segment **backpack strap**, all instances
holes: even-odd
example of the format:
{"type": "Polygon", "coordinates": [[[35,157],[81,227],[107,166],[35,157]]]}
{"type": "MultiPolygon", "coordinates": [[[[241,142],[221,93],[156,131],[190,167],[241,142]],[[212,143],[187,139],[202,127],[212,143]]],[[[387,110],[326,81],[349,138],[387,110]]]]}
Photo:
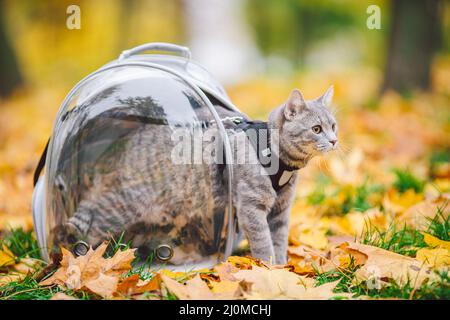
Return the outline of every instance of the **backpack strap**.
{"type": "Polygon", "coordinates": [[[41,173],[45,165],[46,159],[50,138],[49,138],[42,154],[40,158],[34,173],[33,182],[33,186],[35,187],[39,179],[41,173]]]}

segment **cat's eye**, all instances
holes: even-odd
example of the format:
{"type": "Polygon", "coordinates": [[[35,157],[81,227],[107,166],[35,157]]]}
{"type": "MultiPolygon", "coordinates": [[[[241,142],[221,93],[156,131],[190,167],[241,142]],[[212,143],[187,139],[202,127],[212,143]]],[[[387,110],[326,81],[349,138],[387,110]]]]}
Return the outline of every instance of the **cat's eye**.
{"type": "Polygon", "coordinates": [[[332,129],[334,132],[336,128],[336,124],[332,124],[332,129]]]}
{"type": "Polygon", "coordinates": [[[318,134],[322,132],[322,127],[319,125],[315,125],[317,126],[312,127],[313,132],[316,134],[318,134]]]}

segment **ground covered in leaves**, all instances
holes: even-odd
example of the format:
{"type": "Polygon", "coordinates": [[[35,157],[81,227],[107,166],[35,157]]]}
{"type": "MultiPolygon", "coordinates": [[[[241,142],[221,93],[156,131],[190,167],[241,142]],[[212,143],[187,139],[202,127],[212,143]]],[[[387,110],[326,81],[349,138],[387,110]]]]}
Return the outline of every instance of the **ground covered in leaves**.
{"type": "Polygon", "coordinates": [[[265,118],[269,110],[284,100],[292,87],[300,87],[308,99],[317,96],[331,82],[335,83],[337,115],[340,126],[340,151],[313,160],[301,173],[297,196],[291,212],[289,243],[289,263],[283,266],[267,264],[245,255],[246,243],[241,243],[243,256],[235,255],[210,269],[175,272],[165,269],[155,269],[134,257],[134,249],[113,243],[90,250],[86,256],[76,257],[64,249],[60,265],[47,265],[41,260],[32,231],[30,207],[32,171],[49,134],[55,112],[66,90],[27,90],[0,104],[0,299],[363,299],[386,298],[419,299],[449,299],[450,231],[449,213],[450,183],[449,121],[450,115],[450,61],[439,61],[433,72],[433,89],[431,93],[414,92],[404,97],[391,91],[378,98],[375,92],[379,81],[376,74],[358,68],[358,73],[330,74],[325,80],[306,73],[289,79],[256,79],[228,89],[233,101],[252,117],[265,118]]]}

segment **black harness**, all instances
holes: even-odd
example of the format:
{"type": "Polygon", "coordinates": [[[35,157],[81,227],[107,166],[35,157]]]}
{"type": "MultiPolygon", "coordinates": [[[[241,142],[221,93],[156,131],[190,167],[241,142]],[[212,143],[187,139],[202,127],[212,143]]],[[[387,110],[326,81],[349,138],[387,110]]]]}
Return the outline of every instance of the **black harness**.
{"type": "MultiPolygon", "coordinates": [[[[272,151],[271,146],[270,131],[267,122],[249,120],[240,117],[236,117],[231,119],[234,124],[231,128],[237,131],[241,130],[245,132],[252,146],[257,153],[258,160],[264,168],[269,169],[274,162],[274,161],[278,161],[278,170],[274,173],[268,173],[273,189],[277,192],[290,182],[293,175],[298,168],[287,164],[275,155],[272,151]]],[[[230,127],[225,125],[225,129],[230,127]]],[[[226,165],[222,165],[224,169],[226,165]]]]}

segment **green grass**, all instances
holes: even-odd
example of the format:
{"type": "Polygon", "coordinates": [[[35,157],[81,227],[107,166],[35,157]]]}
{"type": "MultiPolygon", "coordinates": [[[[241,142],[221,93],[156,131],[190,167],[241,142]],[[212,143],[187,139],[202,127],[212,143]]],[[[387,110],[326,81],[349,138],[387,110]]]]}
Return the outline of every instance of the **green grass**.
{"type": "MultiPolygon", "coordinates": [[[[360,239],[363,244],[371,245],[400,254],[414,257],[418,249],[422,248],[427,246],[423,239],[424,238],[421,232],[405,225],[400,228],[392,223],[386,231],[381,231],[377,228],[369,223],[368,223],[360,239]]],[[[450,216],[445,217],[444,212],[448,202],[438,208],[434,218],[428,218],[428,225],[425,229],[425,232],[445,241],[450,241],[450,216]]]]}
{"type": "Polygon", "coordinates": [[[307,198],[308,203],[312,205],[318,205],[320,204],[326,199],[325,188],[331,181],[331,179],[327,176],[326,175],[321,173],[317,176],[316,181],[316,187],[315,189],[307,198]]]}
{"type": "Polygon", "coordinates": [[[446,150],[442,149],[444,150],[436,150],[432,152],[430,159],[430,166],[440,163],[450,162],[450,150],[446,150]]]}
{"type": "Polygon", "coordinates": [[[387,250],[400,254],[414,257],[418,249],[425,247],[427,246],[423,240],[423,236],[420,232],[405,225],[399,229],[395,224],[391,224],[386,231],[381,231],[374,226],[368,225],[365,230],[360,240],[363,244],[375,246],[387,250]]]}
{"type": "Polygon", "coordinates": [[[41,259],[39,247],[37,241],[33,235],[32,231],[24,231],[21,227],[7,232],[3,239],[0,240],[0,244],[5,244],[14,255],[19,258],[30,257],[30,258],[41,259]]]}
{"type": "Polygon", "coordinates": [[[414,190],[417,193],[422,193],[424,188],[425,183],[421,180],[413,175],[413,174],[406,170],[394,169],[394,172],[396,176],[396,179],[393,185],[399,192],[403,193],[410,189],[414,190]]]}
{"type": "Polygon", "coordinates": [[[54,295],[59,292],[63,292],[68,295],[81,300],[92,300],[99,299],[99,297],[93,294],[83,291],[63,290],[59,287],[55,285],[51,286],[40,286],[38,281],[32,276],[28,276],[21,281],[17,281],[11,282],[5,285],[0,287],[0,300],[48,300],[54,295]]]}
{"type": "MultiPolygon", "coordinates": [[[[359,268],[355,265],[351,256],[350,266],[346,269],[337,269],[322,273],[318,272],[316,279],[315,286],[319,286],[326,283],[340,280],[334,291],[336,293],[348,293],[352,294],[352,298],[356,298],[362,296],[367,296],[373,298],[424,299],[443,299],[447,300],[450,299],[450,279],[448,271],[436,272],[437,278],[422,285],[421,287],[414,289],[413,281],[408,281],[405,285],[401,286],[394,281],[387,282],[379,289],[369,287],[365,280],[357,285],[353,284],[355,273],[359,268]]],[[[341,299],[338,294],[335,299],[341,299]]]]}
{"type": "MultiPolygon", "coordinates": [[[[411,283],[401,286],[394,282],[390,282],[379,290],[375,289],[369,289],[365,281],[355,286],[353,282],[357,268],[352,257],[349,267],[345,269],[339,269],[321,273],[316,270],[316,286],[333,281],[340,280],[335,290],[336,293],[352,293],[353,297],[364,296],[376,298],[425,299],[450,299],[450,284],[448,271],[438,273],[437,280],[426,283],[419,288],[414,289],[411,283]]],[[[387,231],[381,231],[372,226],[368,228],[361,238],[362,243],[375,246],[404,255],[415,256],[417,250],[426,246],[421,233],[406,226],[399,228],[391,224],[387,231]]],[[[57,286],[40,287],[34,275],[26,277],[23,281],[15,281],[0,287],[0,300],[10,299],[15,300],[44,300],[49,299],[58,292],[63,290],[57,286]]],[[[1,241],[18,257],[28,257],[39,258],[38,244],[31,232],[26,232],[21,229],[16,229],[8,232],[1,241]]],[[[426,232],[444,241],[449,241],[450,221],[444,214],[447,203],[438,209],[435,217],[428,219],[428,224],[426,232]]],[[[152,268],[152,255],[142,261],[139,257],[133,262],[133,269],[126,275],[138,274],[143,281],[154,276],[152,268]]],[[[123,235],[116,240],[111,239],[111,243],[105,256],[112,256],[119,250],[129,249],[129,243],[123,243],[123,235]]],[[[99,297],[88,292],[67,290],[63,292],[79,299],[88,300],[99,299],[99,297]]],[[[173,294],[168,293],[161,298],[169,301],[177,299],[173,294]]],[[[366,191],[361,191],[362,198],[368,194],[366,191]]],[[[338,294],[336,299],[340,298],[338,294]]]]}
{"type": "MultiPolygon", "coordinates": [[[[345,195],[345,199],[340,207],[334,212],[337,209],[327,213],[332,215],[335,214],[339,215],[348,213],[354,210],[356,211],[363,212],[375,206],[376,204],[370,202],[369,197],[374,193],[383,193],[383,186],[376,184],[369,184],[366,179],[364,183],[358,186],[353,190],[344,189],[345,195]]],[[[328,196],[325,192],[325,187],[330,184],[331,180],[322,174],[317,177],[317,186],[313,192],[308,195],[306,199],[309,204],[318,206],[322,204],[327,197],[335,197],[342,189],[338,189],[332,194],[328,196]]]]}
{"type": "Polygon", "coordinates": [[[50,287],[43,287],[39,286],[38,282],[31,276],[27,276],[24,280],[11,282],[5,285],[0,287],[0,300],[31,300],[29,299],[38,300],[47,300],[51,298],[57,292],[61,291],[58,287],[54,286],[50,287]]]}
{"type": "Polygon", "coordinates": [[[444,212],[448,204],[448,200],[443,206],[438,208],[436,216],[433,218],[428,219],[429,223],[427,233],[428,233],[442,240],[446,241],[450,241],[450,216],[445,217],[444,212]]]}

